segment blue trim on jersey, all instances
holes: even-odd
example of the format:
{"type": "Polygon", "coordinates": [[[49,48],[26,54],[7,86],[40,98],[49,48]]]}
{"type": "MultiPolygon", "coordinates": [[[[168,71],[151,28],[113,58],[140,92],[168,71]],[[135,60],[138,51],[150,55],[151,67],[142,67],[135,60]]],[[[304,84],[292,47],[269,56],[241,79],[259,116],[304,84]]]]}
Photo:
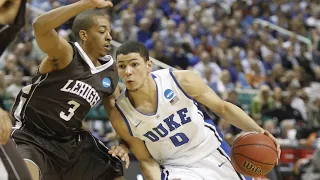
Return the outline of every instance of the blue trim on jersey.
{"type": "Polygon", "coordinates": [[[115,105],[115,106],[120,113],[124,120],[126,124],[130,134],[131,134],[132,137],[133,135],[133,134],[129,123],[123,112],[121,110],[117,104],[116,102],[115,105]]]}
{"type": "Polygon", "coordinates": [[[153,74],[151,74],[151,75],[153,79],[158,78],[153,74]]]}
{"type": "Polygon", "coordinates": [[[165,174],[163,170],[161,169],[160,168],[161,174],[161,180],[165,180],[165,174]]]}
{"type": "MultiPolygon", "coordinates": [[[[214,122],[212,121],[214,120],[208,119],[204,121],[206,122],[205,123],[211,124],[211,125],[215,126],[217,131],[219,134],[219,136],[224,140],[222,141],[220,146],[222,150],[223,150],[226,155],[227,153],[229,160],[230,158],[231,149],[229,145],[223,138],[223,136],[219,130],[216,126],[214,122]]],[[[252,180],[252,178],[241,175],[247,180],[252,180]]]]}
{"type": "Polygon", "coordinates": [[[216,126],[216,129],[221,139],[225,138],[223,136],[223,135],[217,127],[213,121],[214,120],[209,119],[205,119],[205,123],[207,123],[214,126],[215,128],[216,126]]]}
{"type": "Polygon", "coordinates": [[[175,82],[176,84],[179,88],[184,94],[184,95],[190,99],[191,100],[193,100],[193,98],[188,95],[182,88],[176,79],[172,72],[174,70],[171,68],[170,67],[169,72],[171,76],[175,82]]]}

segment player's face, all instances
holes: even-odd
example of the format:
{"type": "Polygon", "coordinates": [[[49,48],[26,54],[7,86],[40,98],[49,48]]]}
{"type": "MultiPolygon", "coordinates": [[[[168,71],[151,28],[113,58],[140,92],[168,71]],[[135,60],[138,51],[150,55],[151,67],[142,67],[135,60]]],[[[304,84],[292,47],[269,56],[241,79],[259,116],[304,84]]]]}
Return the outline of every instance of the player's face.
{"type": "Polygon", "coordinates": [[[152,67],[152,64],[150,60],[146,62],[145,61],[140,55],[139,53],[130,53],[126,55],[121,54],[116,57],[117,59],[117,63],[118,73],[121,78],[123,82],[126,86],[128,90],[133,92],[139,90],[144,84],[147,77],[151,71],[152,67]]]}
{"type": "Polygon", "coordinates": [[[93,18],[94,22],[93,26],[88,30],[87,35],[87,44],[88,48],[94,57],[102,57],[104,56],[110,51],[111,47],[111,39],[112,41],[111,33],[110,24],[107,18],[102,16],[97,16],[93,18]]]}

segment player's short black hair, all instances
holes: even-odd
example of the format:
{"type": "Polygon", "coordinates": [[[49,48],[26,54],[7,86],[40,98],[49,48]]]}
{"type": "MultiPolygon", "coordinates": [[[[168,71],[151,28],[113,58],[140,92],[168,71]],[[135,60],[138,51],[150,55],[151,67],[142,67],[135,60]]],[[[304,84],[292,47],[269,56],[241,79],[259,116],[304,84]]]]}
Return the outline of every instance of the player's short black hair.
{"type": "Polygon", "coordinates": [[[86,30],[90,28],[93,24],[94,22],[93,17],[100,16],[104,16],[104,14],[101,10],[97,9],[92,9],[85,11],[81,13],[76,16],[73,22],[72,29],[72,31],[77,41],[81,40],[80,39],[79,32],[82,30],[86,30]]]}
{"type": "Polygon", "coordinates": [[[150,60],[149,59],[149,54],[148,50],[144,44],[140,42],[136,41],[128,41],[124,43],[117,49],[116,53],[116,57],[121,54],[126,55],[130,53],[139,53],[142,58],[146,61],[150,60]]]}

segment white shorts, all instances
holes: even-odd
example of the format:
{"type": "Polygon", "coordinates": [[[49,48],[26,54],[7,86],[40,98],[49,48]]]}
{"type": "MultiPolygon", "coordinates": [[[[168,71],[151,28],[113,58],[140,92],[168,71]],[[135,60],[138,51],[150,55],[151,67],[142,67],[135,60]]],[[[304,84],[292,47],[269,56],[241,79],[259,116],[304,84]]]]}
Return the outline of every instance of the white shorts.
{"type": "Polygon", "coordinates": [[[235,171],[232,165],[229,157],[221,147],[220,147],[210,155],[192,164],[185,166],[176,166],[168,165],[162,166],[162,171],[161,180],[172,180],[176,179],[187,180],[246,180],[244,176],[240,174],[235,171]]]}

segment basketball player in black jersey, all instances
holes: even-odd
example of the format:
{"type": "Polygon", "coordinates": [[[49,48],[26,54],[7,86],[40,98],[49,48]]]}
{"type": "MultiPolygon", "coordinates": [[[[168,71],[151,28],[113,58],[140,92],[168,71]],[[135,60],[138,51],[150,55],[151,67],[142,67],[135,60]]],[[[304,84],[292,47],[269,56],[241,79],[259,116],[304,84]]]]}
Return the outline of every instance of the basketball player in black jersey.
{"type": "Polygon", "coordinates": [[[117,89],[118,77],[114,61],[111,56],[106,55],[111,45],[110,24],[106,17],[95,8],[111,7],[113,3],[103,0],[82,0],[73,4],[58,8],[39,16],[33,23],[33,27],[36,40],[39,46],[47,55],[40,65],[38,75],[32,78],[31,84],[23,88],[17,97],[12,110],[12,116],[20,123],[20,128],[13,132],[12,137],[20,151],[34,180],[89,180],[122,179],[123,171],[121,160],[125,161],[128,168],[129,159],[126,147],[121,145],[109,150],[99,141],[88,132],[81,128],[81,122],[92,107],[102,100],[105,106],[107,114],[114,104],[114,97],[118,93],[117,89]],[[55,29],[74,16],[76,17],[73,23],[73,32],[77,39],[76,43],[68,42],[57,34],[55,29]]]}
{"type": "MultiPolygon", "coordinates": [[[[12,141],[9,139],[12,129],[12,124],[10,116],[7,112],[0,108],[0,180],[31,180],[31,177],[27,168],[25,164],[12,141]]],[[[12,41],[16,37],[17,33],[21,30],[25,23],[25,16],[26,0],[18,0],[12,1],[4,0],[0,0],[0,57],[7,47],[12,41]]]]}

